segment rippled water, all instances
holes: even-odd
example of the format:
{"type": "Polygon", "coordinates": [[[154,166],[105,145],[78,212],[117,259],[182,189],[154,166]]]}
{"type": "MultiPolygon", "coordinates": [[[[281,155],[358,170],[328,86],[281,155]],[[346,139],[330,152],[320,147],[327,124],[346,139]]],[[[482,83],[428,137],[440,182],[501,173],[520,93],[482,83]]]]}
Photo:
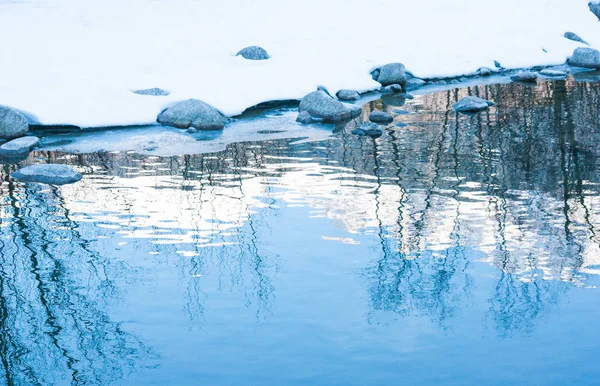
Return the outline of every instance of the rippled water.
{"type": "Polygon", "coordinates": [[[507,384],[595,384],[600,374],[595,358],[600,354],[598,333],[600,253],[600,85],[572,80],[540,83],[536,88],[513,84],[474,87],[417,97],[407,103],[387,98],[365,105],[365,118],[372,109],[394,112],[396,119],[384,136],[376,140],[351,136],[352,126],[335,128],[330,138],[309,142],[294,139],[233,143],[220,153],[162,157],[123,152],[77,154],[43,151],[34,153],[23,164],[49,161],[71,164],[86,175],[80,183],[61,187],[19,183],[6,177],[18,165],[2,165],[0,193],[0,355],[3,382],[10,385],[91,384],[163,385],[232,384],[507,384]],[[467,93],[496,100],[498,107],[474,116],[456,115],[449,106],[467,93]]]}

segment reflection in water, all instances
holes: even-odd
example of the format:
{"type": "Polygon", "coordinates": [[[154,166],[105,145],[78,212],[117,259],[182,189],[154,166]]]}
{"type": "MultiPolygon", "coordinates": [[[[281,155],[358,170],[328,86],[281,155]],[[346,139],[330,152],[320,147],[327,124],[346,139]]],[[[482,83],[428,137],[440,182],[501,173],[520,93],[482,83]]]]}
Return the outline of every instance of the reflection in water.
{"type": "MultiPolygon", "coordinates": [[[[113,382],[154,355],[135,333],[125,331],[109,309],[126,296],[121,288],[143,285],[147,274],[175,266],[185,293],[182,310],[189,328],[201,327],[207,313],[219,313],[205,306],[214,292],[241,294],[259,323],[277,313],[276,278],[285,273],[287,250],[270,240],[274,231],[285,221],[295,221],[305,237],[320,218],[333,225],[321,239],[353,246],[369,243],[370,255],[358,275],[368,294],[367,321],[376,325],[393,315],[405,318],[425,316],[445,331],[453,328],[453,319],[474,301],[474,280],[481,275],[491,277],[484,324],[503,337],[517,331],[532,332],[538,320],[548,313],[573,286],[586,287],[591,276],[600,273],[599,200],[600,84],[576,83],[571,80],[541,83],[535,88],[515,84],[466,88],[419,97],[402,106],[378,100],[365,107],[364,116],[374,109],[395,113],[395,121],[383,137],[376,140],[349,135],[352,127],[338,128],[331,140],[305,143],[287,139],[260,143],[234,143],[221,153],[163,158],[124,153],[67,154],[36,151],[27,162],[53,161],[75,165],[86,174],[82,183],[58,188],[16,183],[7,177],[16,165],[4,165],[1,176],[0,301],[1,353],[5,379],[9,384],[53,384],[66,373],[75,385],[113,382]],[[496,101],[497,107],[475,116],[457,115],[449,107],[465,95],[475,95],[496,101]],[[304,208],[302,218],[294,210],[304,208]]],[[[327,269],[337,270],[333,259],[327,269]]]]}

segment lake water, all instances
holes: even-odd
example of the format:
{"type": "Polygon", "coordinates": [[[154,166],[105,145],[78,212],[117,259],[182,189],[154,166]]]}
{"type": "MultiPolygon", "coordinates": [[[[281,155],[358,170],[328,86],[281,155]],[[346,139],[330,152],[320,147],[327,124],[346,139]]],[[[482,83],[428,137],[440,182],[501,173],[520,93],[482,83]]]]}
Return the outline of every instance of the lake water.
{"type": "MultiPolygon", "coordinates": [[[[600,83],[567,81],[540,82],[536,88],[517,84],[480,86],[440,92],[405,101],[389,97],[365,105],[364,118],[372,109],[392,112],[396,119],[384,136],[375,140],[351,135],[352,126],[316,128],[323,137],[307,141],[295,138],[233,143],[216,153],[165,157],[121,151],[73,154],[57,151],[37,151],[21,164],[52,162],[71,164],[85,175],[80,183],[59,187],[15,182],[7,176],[19,165],[3,164],[0,176],[0,378],[6,385],[206,385],[531,384],[598,384],[600,336],[597,332],[600,310],[600,83]],[[455,114],[449,106],[468,93],[496,101],[497,107],[473,116],[455,114]]],[[[282,130],[302,130],[292,122],[296,114],[284,108],[273,115],[290,118],[282,130]]],[[[43,139],[49,148],[72,134],[54,134],[43,139]]]]}

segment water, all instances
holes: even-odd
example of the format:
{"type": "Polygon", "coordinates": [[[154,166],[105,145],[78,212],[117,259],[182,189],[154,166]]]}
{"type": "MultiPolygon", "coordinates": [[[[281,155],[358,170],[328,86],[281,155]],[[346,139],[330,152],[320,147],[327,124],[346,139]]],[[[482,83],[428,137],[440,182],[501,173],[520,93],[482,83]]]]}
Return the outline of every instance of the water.
{"type": "Polygon", "coordinates": [[[6,176],[18,165],[4,164],[0,177],[0,361],[5,385],[82,385],[105,384],[150,385],[316,384],[331,385],[400,384],[596,384],[600,336],[595,332],[600,312],[600,167],[600,85],[571,80],[541,83],[535,88],[513,84],[481,86],[426,95],[396,106],[373,100],[364,110],[381,109],[397,114],[391,130],[377,140],[349,135],[350,127],[337,127],[329,139],[307,142],[294,139],[233,143],[218,153],[165,157],[122,152],[71,154],[52,151],[36,151],[23,164],[50,161],[71,164],[86,175],[80,183],[61,187],[17,183],[6,176]],[[498,107],[474,116],[455,115],[448,106],[467,93],[496,100],[498,107]]]}

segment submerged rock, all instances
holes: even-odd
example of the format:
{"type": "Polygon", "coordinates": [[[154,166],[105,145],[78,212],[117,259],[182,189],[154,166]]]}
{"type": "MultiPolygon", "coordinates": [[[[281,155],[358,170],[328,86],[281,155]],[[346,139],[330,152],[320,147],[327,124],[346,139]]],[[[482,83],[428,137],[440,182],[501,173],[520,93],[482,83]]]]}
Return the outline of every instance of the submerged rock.
{"type": "Polygon", "coordinates": [[[600,68],[600,52],[594,49],[585,47],[581,47],[576,49],[571,57],[568,61],[568,64],[578,67],[591,68],[600,68]]]}
{"type": "Polygon", "coordinates": [[[225,118],[215,109],[209,105],[199,100],[193,99],[188,100],[176,103],[159,114],[156,120],[162,124],[168,126],[187,129],[191,127],[198,130],[219,130],[224,128],[225,122],[225,118]]]}
{"type": "Polygon", "coordinates": [[[596,1],[592,1],[588,3],[588,4],[590,11],[600,19],[600,2],[596,1]]]}
{"type": "Polygon", "coordinates": [[[237,53],[236,56],[241,56],[246,59],[251,60],[265,60],[270,58],[266,50],[261,47],[257,46],[251,46],[244,48],[237,53]]]}
{"type": "Polygon", "coordinates": [[[38,164],[25,167],[11,174],[11,177],[26,182],[34,182],[57,185],[60,185],[72,183],[79,181],[83,177],[79,173],[67,166],[58,164],[38,164]]]}
{"type": "Polygon", "coordinates": [[[13,109],[4,106],[0,106],[0,139],[11,139],[23,136],[27,133],[29,126],[27,120],[24,115],[20,113],[13,109]]]}
{"type": "Polygon", "coordinates": [[[393,122],[393,116],[385,112],[379,111],[373,111],[369,116],[369,120],[372,122],[382,124],[388,124],[392,122],[393,122]]]}
{"type": "Polygon", "coordinates": [[[340,122],[350,120],[359,116],[361,112],[361,108],[357,106],[346,104],[334,99],[326,93],[320,90],[307,94],[301,101],[299,107],[299,112],[308,112],[312,117],[321,118],[325,122],[340,122]]]}
{"type": "Polygon", "coordinates": [[[453,110],[457,112],[477,112],[482,111],[486,109],[490,106],[494,106],[494,103],[478,97],[472,96],[464,97],[452,106],[453,110]]]}
{"type": "Polygon", "coordinates": [[[159,88],[150,88],[148,89],[136,90],[132,92],[139,95],[150,96],[167,96],[171,93],[167,91],[159,88]]]}
{"type": "Polygon", "coordinates": [[[337,92],[336,95],[339,100],[346,101],[355,101],[359,99],[360,99],[360,95],[357,91],[353,90],[349,90],[343,89],[337,92]]]}
{"type": "Polygon", "coordinates": [[[384,129],[379,125],[375,123],[366,123],[355,129],[351,133],[355,135],[362,136],[369,136],[373,138],[377,138],[383,135],[384,129]]]}
{"type": "Polygon", "coordinates": [[[21,138],[14,139],[0,146],[0,155],[11,157],[26,154],[30,152],[33,148],[39,145],[40,141],[39,137],[31,136],[19,137],[21,138]]]}
{"type": "Polygon", "coordinates": [[[518,82],[536,82],[538,76],[536,73],[528,71],[524,71],[518,73],[511,76],[511,80],[518,82]]]}
{"type": "Polygon", "coordinates": [[[407,80],[405,86],[403,87],[407,90],[405,91],[410,91],[415,90],[426,85],[428,83],[424,80],[419,78],[412,78],[407,80]]]}
{"type": "Polygon", "coordinates": [[[572,32],[565,32],[563,36],[568,39],[574,41],[586,44],[586,45],[590,45],[578,35],[572,32]]]}
{"type": "Polygon", "coordinates": [[[477,72],[478,75],[483,76],[490,76],[492,73],[491,69],[490,69],[486,67],[481,67],[477,72]]]}
{"type": "Polygon", "coordinates": [[[381,66],[380,72],[377,78],[377,81],[384,86],[386,86],[394,84],[398,84],[404,86],[406,82],[406,74],[404,65],[400,63],[392,63],[384,65],[382,68],[381,66]]]}
{"type": "Polygon", "coordinates": [[[565,77],[569,74],[567,72],[559,70],[548,69],[544,69],[539,72],[539,74],[544,76],[551,77],[565,77]]]}

